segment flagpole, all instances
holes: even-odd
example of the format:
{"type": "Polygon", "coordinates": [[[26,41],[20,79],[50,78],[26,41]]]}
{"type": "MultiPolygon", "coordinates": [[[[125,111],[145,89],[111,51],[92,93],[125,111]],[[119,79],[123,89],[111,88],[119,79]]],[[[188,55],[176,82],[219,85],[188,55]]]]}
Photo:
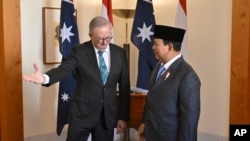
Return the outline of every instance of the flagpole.
{"type": "Polygon", "coordinates": [[[125,44],[128,44],[128,20],[129,18],[133,18],[134,16],[135,10],[131,9],[114,9],[112,10],[114,15],[118,16],[118,17],[126,19],[125,31],[126,29],[125,36],[126,39],[125,42],[126,40],[125,44]]]}
{"type": "MultiPolygon", "coordinates": [[[[128,42],[128,19],[133,18],[135,13],[135,10],[133,9],[113,9],[112,11],[114,15],[118,16],[118,17],[126,19],[125,30],[126,30],[125,33],[125,43],[123,44],[123,48],[124,48],[127,54],[128,62],[130,62],[130,44],[128,42]]],[[[130,63],[129,64],[130,66],[130,63]]]]}

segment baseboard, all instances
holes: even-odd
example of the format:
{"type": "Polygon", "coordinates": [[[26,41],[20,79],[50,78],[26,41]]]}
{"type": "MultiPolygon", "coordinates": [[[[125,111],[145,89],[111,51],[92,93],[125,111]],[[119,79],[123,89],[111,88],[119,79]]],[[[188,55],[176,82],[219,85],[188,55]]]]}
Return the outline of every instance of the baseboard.
{"type": "Polygon", "coordinates": [[[212,134],[205,133],[199,132],[198,135],[198,141],[228,141],[228,137],[220,136],[212,134]]]}
{"type": "MultiPolygon", "coordinates": [[[[51,133],[40,135],[35,136],[27,137],[24,138],[24,141],[66,141],[67,131],[62,131],[61,135],[59,136],[55,133],[51,133]]],[[[118,135],[115,135],[114,140],[115,141],[121,141],[122,136],[118,135]]],[[[88,140],[89,141],[91,141],[91,135],[88,140]]]]}
{"type": "MultiPolygon", "coordinates": [[[[66,141],[66,131],[63,131],[61,135],[59,136],[58,137],[56,133],[52,133],[35,136],[29,137],[27,137],[23,140],[25,141],[66,141]]],[[[211,134],[203,133],[199,132],[198,137],[198,141],[228,141],[228,137],[225,137],[211,134]]],[[[130,141],[139,141],[137,135],[136,130],[132,129],[130,129],[130,141]]],[[[123,136],[117,135],[116,134],[114,141],[122,141],[123,136]]],[[[90,138],[89,141],[91,141],[90,138]]]]}

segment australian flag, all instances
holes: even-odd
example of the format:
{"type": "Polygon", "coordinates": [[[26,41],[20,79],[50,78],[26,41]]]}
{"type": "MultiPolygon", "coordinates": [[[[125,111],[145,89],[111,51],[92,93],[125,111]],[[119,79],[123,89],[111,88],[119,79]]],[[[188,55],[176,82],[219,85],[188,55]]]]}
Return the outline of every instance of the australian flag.
{"type": "MultiPolygon", "coordinates": [[[[73,47],[79,43],[78,29],[76,19],[76,9],[75,11],[73,0],[62,0],[61,3],[60,27],[59,35],[60,34],[59,40],[60,48],[60,52],[62,55],[62,63],[68,57],[73,47]]],[[[73,73],[61,81],[60,80],[59,88],[58,103],[57,124],[57,134],[60,135],[64,126],[64,125],[68,123],[68,116],[70,104],[74,92],[76,81],[73,73]]]]}
{"type": "Polygon", "coordinates": [[[137,0],[137,2],[134,20],[132,29],[131,38],[132,43],[139,49],[138,67],[138,71],[137,82],[136,87],[148,90],[150,76],[154,66],[157,62],[157,59],[156,59],[152,49],[153,43],[155,20],[153,7],[152,0],[137,0]]]}

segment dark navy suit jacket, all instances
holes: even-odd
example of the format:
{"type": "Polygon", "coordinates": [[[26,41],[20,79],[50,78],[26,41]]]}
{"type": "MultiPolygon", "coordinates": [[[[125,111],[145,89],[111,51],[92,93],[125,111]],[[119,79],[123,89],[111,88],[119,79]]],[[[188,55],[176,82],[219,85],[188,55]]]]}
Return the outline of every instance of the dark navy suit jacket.
{"type": "Polygon", "coordinates": [[[189,64],[182,58],[177,59],[161,77],[156,83],[155,81],[157,73],[161,63],[158,63],[152,73],[150,83],[150,88],[146,100],[143,117],[143,121],[145,124],[145,137],[146,141],[197,141],[197,129],[200,112],[200,87],[201,83],[199,78],[195,72],[189,64]]]}
{"type": "Polygon", "coordinates": [[[96,55],[91,40],[84,43],[74,47],[70,55],[67,60],[63,61],[61,65],[56,68],[51,70],[46,73],[50,78],[50,83],[48,86],[57,82],[61,80],[65,77],[71,73],[75,71],[77,81],[76,88],[74,95],[73,100],[71,104],[69,116],[69,124],[82,127],[89,128],[94,127],[99,119],[102,108],[104,108],[104,114],[107,126],[110,129],[116,127],[117,121],[118,119],[127,120],[129,119],[130,103],[130,87],[129,72],[128,63],[125,50],[122,48],[113,44],[110,44],[110,52],[111,58],[109,76],[106,84],[103,85],[99,69],[96,55]],[[119,84],[119,112],[117,112],[117,84],[119,84]]]}

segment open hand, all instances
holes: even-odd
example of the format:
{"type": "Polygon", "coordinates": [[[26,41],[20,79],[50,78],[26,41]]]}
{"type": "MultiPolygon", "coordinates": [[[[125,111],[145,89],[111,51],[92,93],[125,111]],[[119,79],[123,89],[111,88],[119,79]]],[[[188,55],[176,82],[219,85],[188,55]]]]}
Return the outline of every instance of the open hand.
{"type": "Polygon", "coordinates": [[[32,65],[34,66],[35,72],[30,74],[23,75],[22,77],[24,81],[31,82],[37,84],[42,84],[45,80],[45,79],[42,72],[40,71],[37,65],[37,64],[32,65]]]}

